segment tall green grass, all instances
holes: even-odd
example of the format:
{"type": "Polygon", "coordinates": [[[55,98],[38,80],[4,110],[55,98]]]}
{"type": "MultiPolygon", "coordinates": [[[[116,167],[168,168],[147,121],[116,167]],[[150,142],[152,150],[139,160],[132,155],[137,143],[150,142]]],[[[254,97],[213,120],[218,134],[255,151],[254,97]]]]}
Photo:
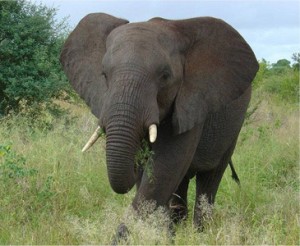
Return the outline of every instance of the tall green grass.
{"type": "Polygon", "coordinates": [[[65,105],[70,112],[57,118],[45,113],[38,123],[30,120],[25,116],[10,116],[0,120],[0,244],[110,244],[119,223],[125,222],[131,232],[127,243],[132,244],[281,244],[299,244],[299,120],[298,109],[294,104],[284,103],[273,103],[273,98],[256,90],[253,96],[249,115],[241,132],[233,160],[241,181],[240,189],[230,177],[230,170],[226,171],[218,192],[212,216],[206,218],[204,232],[196,231],[192,223],[192,219],[195,196],[195,183],[192,179],[189,194],[189,216],[187,221],[176,227],[176,236],[171,241],[167,230],[168,218],[163,210],[153,211],[153,203],[144,204],[144,219],[136,216],[129,208],[135,192],[134,190],[125,195],[117,195],[110,189],[105,163],[105,141],[98,141],[95,146],[85,154],[81,154],[81,148],[95,128],[97,121],[84,106],[65,105]]]}

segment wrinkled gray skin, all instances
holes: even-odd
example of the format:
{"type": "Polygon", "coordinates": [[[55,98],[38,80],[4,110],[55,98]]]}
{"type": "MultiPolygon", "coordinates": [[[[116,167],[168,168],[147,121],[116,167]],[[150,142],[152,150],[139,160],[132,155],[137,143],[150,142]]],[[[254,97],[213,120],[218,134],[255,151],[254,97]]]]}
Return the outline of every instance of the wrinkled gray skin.
{"type": "MultiPolygon", "coordinates": [[[[152,19],[147,22],[131,23],[100,12],[84,17],[67,40],[62,50],[61,59],[65,72],[74,88],[90,107],[94,115],[99,118],[99,125],[105,129],[107,137],[106,154],[109,181],[113,190],[118,193],[127,193],[136,183],[137,192],[132,205],[137,210],[141,200],[154,200],[158,206],[167,206],[171,203],[175,222],[187,215],[187,191],[190,178],[196,176],[196,203],[199,204],[201,195],[206,195],[210,203],[214,203],[216,193],[223,174],[233,153],[238,135],[242,125],[250,98],[252,81],[258,69],[258,63],[250,47],[237,31],[221,20],[208,17],[174,21],[157,18],[152,19]],[[158,138],[151,146],[154,153],[151,178],[147,172],[138,172],[134,165],[135,155],[141,144],[141,140],[148,137],[148,127],[154,123],[158,125],[158,138]]],[[[196,225],[201,226],[201,206],[195,206],[194,221],[196,225]]]]}

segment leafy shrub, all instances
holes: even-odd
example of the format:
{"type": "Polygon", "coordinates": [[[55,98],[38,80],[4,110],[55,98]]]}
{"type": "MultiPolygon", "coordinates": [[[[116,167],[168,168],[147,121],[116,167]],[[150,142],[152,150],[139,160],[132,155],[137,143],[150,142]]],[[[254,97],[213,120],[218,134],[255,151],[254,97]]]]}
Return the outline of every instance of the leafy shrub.
{"type": "Polygon", "coordinates": [[[36,169],[30,168],[26,168],[25,163],[26,165],[26,159],[22,156],[11,150],[11,146],[9,145],[0,145],[0,177],[9,178],[22,178],[35,175],[38,171],[36,169]]]}
{"type": "Polygon", "coordinates": [[[7,219],[11,221],[15,220],[14,228],[25,225],[29,222],[35,224],[41,215],[52,210],[53,209],[52,200],[55,193],[53,189],[53,177],[50,175],[45,176],[39,171],[35,168],[27,167],[30,162],[30,156],[27,160],[23,155],[19,154],[11,148],[11,145],[6,145],[0,144],[0,221],[1,219],[0,228],[0,244],[6,244],[13,239],[9,236],[12,231],[12,228],[4,223],[7,219]]]}
{"type": "Polygon", "coordinates": [[[29,106],[50,101],[54,97],[58,96],[61,90],[68,87],[68,84],[60,66],[59,57],[61,46],[64,40],[64,33],[66,29],[64,22],[56,23],[55,18],[56,10],[41,5],[37,6],[23,0],[16,1],[1,1],[0,4],[0,98],[0,116],[7,114],[10,110],[19,111],[21,106],[20,102],[29,106]]]}
{"type": "Polygon", "coordinates": [[[277,95],[281,100],[286,101],[293,102],[297,102],[299,98],[299,72],[290,70],[285,73],[281,75],[278,75],[272,76],[265,80],[263,87],[265,91],[277,95]]]}
{"type": "Polygon", "coordinates": [[[153,161],[153,157],[154,153],[146,140],[143,140],[140,148],[137,153],[135,157],[135,165],[139,168],[144,169],[147,174],[148,178],[152,179],[153,171],[153,165],[152,167],[153,161]]]}
{"type": "MultiPolygon", "coordinates": [[[[279,98],[280,101],[282,101],[294,103],[298,102],[299,96],[299,70],[297,69],[298,63],[296,63],[292,66],[290,66],[290,62],[286,59],[282,59],[271,65],[267,61],[263,60],[259,63],[260,67],[258,72],[253,82],[254,89],[259,89],[264,92],[270,93],[272,95],[279,98]]],[[[297,55],[294,54],[293,57],[297,55]]]]}
{"type": "Polygon", "coordinates": [[[266,60],[263,59],[260,63],[259,61],[259,69],[253,82],[252,83],[253,87],[256,88],[260,86],[263,80],[266,76],[268,72],[268,66],[269,66],[266,60]]]}
{"type": "Polygon", "coordinates": [[[11,131],[17,131],[21,130],[20,133],[23,137],[27,133],[28,137],[35,132],[40,131],[46,133],[54,129],[55,126],[63,120],[65,126],[67,127],[72,122],[73,118],[69,117],[66,110],[59,106],[54,103],[48,103],[34,104],[29,107],[28,105],[22,103],[22,100],[20,103],[19,113],[14,112],[10,113],[4,117],[0,118],[0,123],[5,124],[8,130],[4,133],[8,138],[11,131]]]}

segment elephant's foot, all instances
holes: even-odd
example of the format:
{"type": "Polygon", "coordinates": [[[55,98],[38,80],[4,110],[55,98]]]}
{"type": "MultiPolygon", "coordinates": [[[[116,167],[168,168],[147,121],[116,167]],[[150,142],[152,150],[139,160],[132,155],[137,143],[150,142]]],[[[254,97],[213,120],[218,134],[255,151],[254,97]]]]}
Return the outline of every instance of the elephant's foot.
{"type": "Polygon", "coordinates": [[[186,220],[188,212],[187,206],[185,201],[179,196],[175,194],[173,194],[171,199],[169,203],[169,205],[172,221],[176,224],[177,224],[185,220],[186,220]]]}
{"type": "Polygon", "coordinates": [[[128,239],[129,231],[125,224],[123,223],[121,223],[118,227],[116,231],[116,233],[113,239],[112,244],[113,245],[118,245],[119,243],[126,242],[128,239]]]}
{"type": "MultiPolygon", "coordinates": [[[[130,241],[133,238],[129,238],[129,234],[131,233],[127,227],[124,223],[121,223],[118,227],[112,240],[111,245],[126,245],[131,244],[130,241]]],[[[172,244],[172,246],[175,242],[175,230],[174,223],[170,221],[168,222],[171,222],[164,226],[167,226],[167,236],[169,240],[170,240],[168,244],[172,244]]],[[[158,245],[161,243],[158,241],[153,244],[158,245]]]]}
{"type": "Polygon", "coordinates": [[[204,230],[204,224],[203,217],[195,214],[193,220],[193,224],[195,229],[199,232],[203,232],[204,230]]]}
{"type": "Polygon", "coordinates": [[[194,216],[193,220],[195,228],[200,232],[202,232],[204,229],[205,224],[212,219],[213,208],[213,204],[207,197],[207,195],[202,195],[197,198],[195,209],[194,212],[194,216]]]}

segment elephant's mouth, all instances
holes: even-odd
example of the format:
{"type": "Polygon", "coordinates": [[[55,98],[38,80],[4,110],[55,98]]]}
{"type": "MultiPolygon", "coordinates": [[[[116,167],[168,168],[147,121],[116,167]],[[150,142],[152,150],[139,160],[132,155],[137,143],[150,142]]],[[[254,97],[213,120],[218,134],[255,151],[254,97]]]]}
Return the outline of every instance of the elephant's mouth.
{"type": "MultiPolygon", "coordinates": [[[[99,138],[103,135],[105,131],[99,126],[98,126],[85,145],[82,150],[82,152],[85,152],[94,145],[99,138]]],[[[149,139],[150,143],[154,143],[156,141],[157,135],[157,125],[155,124],[151,124],[149,127],[149,139]]],[[[146,141],[145,138],[142,142],[146,141]]]]}
{"type": "Polygon", "coordinates": [[[136,177],[140,172],[141,171],[145,170],[147,171],[151,168],[153,161],[153,157],[154,153],[151,147],[151,141],[147,140],[149,139],[144,138],[141,142],[141,145],[135,156],[135,161],[134,170],[136,177]]]}
{"type": "MultiPolygon", "coordinates": [[[[116,193],[123,194],[128,192],[140,179],[143,172],[151,170],[153,153],[151,147],[151,143],[154,143],[157,137],[157,127],[155,124],[151,124],[148,129],[148,134],[146,130],[143,134],[139,135],[131,132],[130,125],[127,129],[122,126],[117,126],[109,124],[106,128],[106,161],[109,180],[112,188],[116,193]]],[[[82,150],[83,152],[87,150],[105,133],[99,125],[82,150]]]]}

